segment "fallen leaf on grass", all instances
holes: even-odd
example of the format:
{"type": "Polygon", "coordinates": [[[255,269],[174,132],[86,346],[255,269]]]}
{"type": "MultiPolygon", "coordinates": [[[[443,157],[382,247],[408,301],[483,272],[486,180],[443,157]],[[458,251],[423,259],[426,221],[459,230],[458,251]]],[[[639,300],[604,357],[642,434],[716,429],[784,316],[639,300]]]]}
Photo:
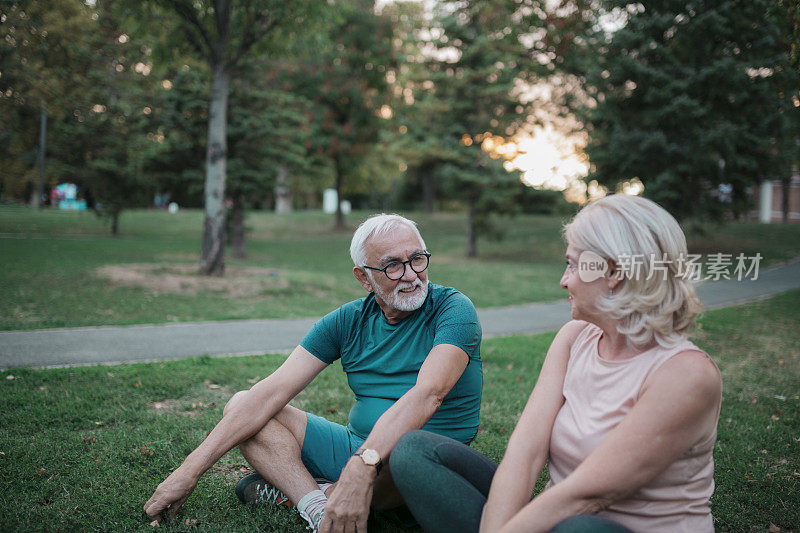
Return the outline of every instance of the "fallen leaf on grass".
{"type": "Polygon", "coordinates": [[[41,475],[45,475],[47,472],[47,470],[43,467],[39,470],[38,474],[41,475]]]}
{"type": "Polygon", "coordinates": [[[149,523],[150,526],[155,527],[160,527],[160,521],[157,519],[149,523]]]}
{"type": "Polygon", "coordinates": [[[337,411],[337,409],[333,408],[326,408],[325,411],[331,413],[336,413],[337,411]]]}
{"type": "Polygon", "coordinates": [[[198,522],[198,520],[197,519],[193,519],[187,518],[184,523],[185,523],[186,526],[196,526],[198,522]]]}
{"type": "Polygon", "coordinates": [[[510,370],[509,371],[513,369],[513,365],[514,364],[510,363],[506,366],[506,370],[510,370]]]}
{"type": "Polygon", "coordinates": [[[516,378],[516,382],[520,382],[522,381],[522,377],[521,376],[517,376],[516,378]]]}
{"type": "Polygon", "coordinates": [[[9,374],[9,375],[6,376],[6,378],[7,380],[11,380],[15,379],[15,376],[9,374]]]}
{"type": "Polygon", "coordinates": [[[208,388],[213,389],[217,389],[221,388],[221,386],[217,384],[213,384],[213,383],[208,385],[208,388]]]}
{"type": "Polygon", "coordinates": [[[771,417],[773,421],[778,421],[780,418],[776,415],[772,415],[771,417]]]}
{"type": "Polygon", "coordinates": [[[89,444],[95,443],[96,441],[96,439],[92,437],[87,437],[83,438],[83,441],[89,444]]]}
{"type": "Polygon", "coordinates": [[[141,381],[136,381],[138,382],[135,382],[134,386],[137,387],[141,387],[142,385],[141,381]]]}
{"type": "Polygon", "coordinates": [[[144,455],[148,455],[152,456],[153,455],[153,451],[152,450],[148,448],[143,446],[144,447],[140,447],[140,452],[144,455]]]}
{"type": "Polygon", "coordinates": [[[101,421],[95,421],[94,424],[99,426],[103,425],[103,422],[101,421]]]}
{"type": "Polygon", "coordinates": [[[769,532],[772,533],[779,533],[781,530],[781,528],[770,522],[769,528],[769,532]]]}

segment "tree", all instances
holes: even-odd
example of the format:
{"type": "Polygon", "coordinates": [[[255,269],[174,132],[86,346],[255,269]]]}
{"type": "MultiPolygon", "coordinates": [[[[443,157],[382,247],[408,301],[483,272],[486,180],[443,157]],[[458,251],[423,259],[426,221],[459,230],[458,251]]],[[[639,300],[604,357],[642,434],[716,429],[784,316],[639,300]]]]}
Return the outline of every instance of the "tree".
{"type": "Polygon", "coordinates": [[[719,217],[726,213],[743,213],[748,207],[748,190],[776,168],[782,131],[776,80],[782,79],[789,68],[787,51],[780,50],[783,30],[770,15],[770,0],[694,2],[665,0],[641,4],[609,0],[603,8],[620,16],[623,26],[612,33],[598,26],[587,38],[596,61],[586,67],[586,90],[592,101],[581,110],[589,128],[590,140],[586,149],[592,165],[591,177],[612,189],[623,182],[637,178],[645,185],[645,193],[678,217],[706,214],[719,217]]]}
{"type": "Polygon", "coordinates": [[[157,192],[182,205],[202,206],[205,145],[208,125],[207,72],[203,64],[190,61],[164,73],[161,89],[154,93],[150,126],[148,137],[149,143],[143,153],[143,169],[158,185],[157,192]]]}
{"type": "Polygon", "coordinates": [[[2,188],[13,196],[34,197],[37,205],[42,201],[45,155],[40,146],[40,123],[48,117],[53,121],[72,114],[72,99],[80,97],[84,86],[83,73],[87,71],[89,55],[84,41],[76,36],[82,36],[84,27],[92,24],[88,7],[80,3],[58,0],[46,4],[29,0],[2,3],[0,7],[0,62],[2,69],[0,81],[0,157],[3,161],[2,188]],[[37,179],[35,170],[38,164],[40,173],[37,179]]]}
{"type": "MultiPolygon", "coordinates": [[[[225,261],[227,134],[229,93],[232,80],[238,69],[246,68],[246,62],[255,46],[268,53],[282,48],[282,42],[293,39],[292,32],[308,21],[313,6],[311,2],[274,0],[241,1],[231,0],[154,0],[145,6],[154,8],[147,18],[150,23],[156,23],[154,15],[158,16],[158,24],[174,24],[174,31],[168,32],[167,48],[177,47],[191,52],[207,63],[211,76],[211,84],[205,172],[205,216],[200,268],[201,274],[223,276],[225,261]]],[[[132,1],[128,3],[129,13],[142,14],[140,3],[132,1]]]]}
{"type": "Polygon", "coordinates": [[[311,104],[303,98],[277,88],[259,89],[265,80],[263,76],[249,76],[232,94],[233,112],[231,117],[229,165],[229,196],[231,200],[230,234],[235,256],[241,258],[245,256],[245,235],[244,220],[246,207],[264,201],[267,192],[275,189],[279,174],[287,176],[314,171],[310,168],[310,158],[306,145],[310,138],[310,126],[311,104]]]}
{"type": "MultiPolygon", "coordinates": [[[[352,175],[369,150],[379,140],[379,132],[386,124],[379,114],[387,98],[386,71],[392,67],[393,57],[391,24],[388,18],[374,13],[373,2],[362,0],[336,1],[333,17],[324,35],[319,35],[313,53],[286,64],[286,74],[291,77],[294,90],[315,104],[319,110],[313,146],[330,161],[335,178],[335,188],[341,201],[346,178],[352,175]]],[[[335,223],[337,229],[345,229],[344,217],[338,201],[335,223]]]]}
{"type": "MultiPolygon", "coordinates": [[[[446,2],[437,20],[437,27],[429,31],[434,38],[431,42],[437,50],[427,62],[430,73],[429,83],[424,82],[416,100],[422,108],[440,110],[429,120],[439,132],[434,138],[435,143],[429,151],[440,163],[438,174],[447,185],[451,195],[464,201],[468,207],[467,257],[477,256],[477,235],[493,232],[490,218],[493,212],[511,212],[519,173],[505,171],[499,155],[490,149],[516,134],[527,124],[528,110],[523,100],[519,84],[530,68],[528,51],[521,41],[522,29],[513,22],[519,19],[517,2],[510,0],[474,0],[466,2],[446,2]]],[[[416,123],[417,129],[425,126],[416,123]]]]}
{"type": "MultiPolygon", "coordinates": [[[[3,40],[9,46],[2,51],[13,58],[15,67],[4,71],[2,78],[8,85],[5,93],[15,118],[32,117],[32,107],[46,108],[48,115],[48,174],[61,181],[70,181],[80,185],[100,214],[110,216],[112,235],[117,233],[119,216],[123,208],[145,202],[147,192],[143,186],[140,160],[141,148],[145,139],[152,81],[147,76],[147,51],[125,34],[113,12],[114,1],[104,0],[91,5],[57,1],[45,9],[34,3],[15,3],[9,7],[4,28],[11,38],[3,40]]],[[[16,172],[24,169],[36,144],[31,127],[17,123],[10,137],[9,158],[16,161],[16,172]]],[[[22,171],[23,180],[15,176],[16,181],[27,181],[31,173],[22,171]]]]}
{"type": "MultiPolygon", "coordinates": [[[[155,80],[149,76],[150,68],[147,48],[131,39],[121,27],[121,22],[114,13],[114,0],[97,1],[92,18],[96,23],[84,29],[86,42],[91,53],[91,67],[86,74],[86,87],[80,108],[82,120],[75,122],[63,122],[64,134],[81,140],[81,149],[77,151],[79,168],[73,169],[79,183],[83,183],[93,197],[95,212],[111,220],[111,235],[118,235],[119,216],[125,208],[150,204],[155,186],[147,180],[143,171],[144,156],[149,142],[147,136],[151,120],[155,80]]],[[[61,161],[74,160],[75,155],[61,153],[61,161]]]]}

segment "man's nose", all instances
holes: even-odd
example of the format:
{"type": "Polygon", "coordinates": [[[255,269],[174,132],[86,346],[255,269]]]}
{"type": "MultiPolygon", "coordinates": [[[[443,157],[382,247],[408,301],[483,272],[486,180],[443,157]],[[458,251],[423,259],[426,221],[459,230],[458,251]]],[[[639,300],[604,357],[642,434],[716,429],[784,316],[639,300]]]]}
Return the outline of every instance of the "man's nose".
{"type": "Polygon", "coordinates": [[[403,281],[412,282],[418,278],[418,274],[412,269],[410,263],[403,264],[405,268],[404,273],[401,279],[403,281]]]}

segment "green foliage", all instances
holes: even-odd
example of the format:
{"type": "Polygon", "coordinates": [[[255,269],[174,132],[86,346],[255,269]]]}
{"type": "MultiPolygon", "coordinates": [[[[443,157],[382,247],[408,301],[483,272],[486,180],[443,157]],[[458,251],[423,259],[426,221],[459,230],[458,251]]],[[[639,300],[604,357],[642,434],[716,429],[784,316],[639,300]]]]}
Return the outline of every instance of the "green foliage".
{"type": "MultiPolygon", "coordinates": [[[[112,2],[99,2],[95,27],[90,26],[84,40],[93,57],[92,69],[88,74],[83,113],[84,120],[63,126],[70,126],[69,135],[81,142],[81,160],[76,162],[83,168],[73,170],[76,176],[82,172],[83,176],[75,180],[84,184],[92,195],[97,213],[111,218],[111,233],[117,235],[119,215],[124,208],[149,205],[156,185],[147,180],[143,171],[144,153],[149,144],[147,137],[150,121],[152,95],[156,87],[155,81],[145,74],[149,60],[140,43],[130,40],[120,26],[121,21],[112,13],[112,2]]],[[[62,154],[61,161],[69,158],[70,154],[62,154]]]]}
{"type": "MultiPolygon", "coordinates": [[[[0,3],[0,63],[2,70],[0,81],[0,193],[13,198],[28,200],[34,191],[38,176],[36,163],[39,146],[39,120],[41,109],[46,109],[52,126],[54,122],[75,120],[73,102],[81,99],[85,73],[90,69],[91,55],[81,40],[87,26],[92,24],[89,8],[81,3],[62,0],[45,3],[26,0],[0,3]]],[[[59,182],[58,165],[48,164],[46,176],[47,183],[53,185],[59,182]]],[[[68,137],[62,138],[50,136],[50,147],[72,140],[68,137]]]]}
{"type": "Polygon", "coordinates": [[[407,152],[413,152],[419,147],[419,154],[410,160],[425,180],[432,174],[439,186],[449,197],[460,199],[469,209],[467,256],[477,254],[477,234],[498,235],[489,218],[492,213],[510,213],[514,209],[512,198],[520,175],[505,171],[497,155],[482,150],[483,141],[490,138],[498,144],[519,132],[527,121],[527,111],[516,85],[528,63],[527,51],[520,40],[521,28],[515,25],[518,6],[516,2],[494,1],[471,1],[467,2],[445,2],[426,33],[437,36],[427,44],[436,48],[435,54],[428,53],[424,69],[415,69],[408,80],[415,102],[414,109],[403,114],[404,124],[408,129],[407,152]]]}
{"type": "Polygon", "coordinates": [[[249,202],[260,201],[274,188],[278,167],[285,166],[292,177],[313,174],[312,161],[306,146],[311,140],[310,117],[313,113],[312,105],[308,100],[269,83],[265,89],[263,76],[250,76],[234,86],[231,97],[228,170],[229,176],[228,190],[232,196],[243,195],[249,202]]]}
{"type": "Polygon", "coordinates": [[[701,213],[719,217],[727,212],[737,214],[749,209],[749,189],[763,179],[787,176],[788,164],[782,150],[797,137],[797,109],[789,102],[795,96],[800,74],[790,66],[785,13],[767,0],[721,0],[699,3],[670,0],[643,4],[613,1],[601,4],[625,24],[613,33],[599,27],[588,37],[593,54],[584,65],[586,89],[591,98],[582,113],[589,127],[590,141],[586,150],[592,163],[591,177],[612,189],[621,182],[637,178],[645,184],[645,193],[678,217],[701,213]],[[724,194],[719,185],[731,186],[730,194],[724,194]]]}
{"type": "Polygon", "coordinates": [[[156,181],[158,192],[169,196],[181,206],[202,207],[204,161],[208,121],[207,67],[191,62],[178,67],[172,72],[165,72],[166,87],[162,87],[154,93],[148,144],[144,151],[144,171],[156,181]]]}
{"type": "MultiPolygon", "coordinates": [[[[386,70],[394,63],[394,51],[392,45],[392,27],[389,19],[373,12],[373,3],[359,0],[334,2],[330,8],[331,19],[322,33],[308,36],[306,45],[313,50],[284,63],[276,75],[287,80],[295,93],[314,103],[316,113],[309,148],[327,160],[332,168],[339,199],[348,185],[347,181],[355,174],[369,152],[381,138],[381,130],[386,126],[379,114],[382,106],[387,102],[386,70]]],[[[337,207],[337,227],[342,228],[345,220],[337,207]]]]}

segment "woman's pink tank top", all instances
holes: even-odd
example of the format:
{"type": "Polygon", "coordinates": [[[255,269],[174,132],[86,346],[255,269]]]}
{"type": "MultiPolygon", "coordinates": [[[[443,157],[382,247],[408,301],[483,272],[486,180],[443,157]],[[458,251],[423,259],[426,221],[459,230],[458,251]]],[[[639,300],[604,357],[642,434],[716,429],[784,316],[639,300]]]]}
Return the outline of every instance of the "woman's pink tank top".
{"type": "MultiPolygon", "coordinates": [[[[551,484],[557,484],[566,478],[600,443],[620,422],[635,404],[647,378],[671,357],[682,351],[699,349],[687,339],[668,349],[658,346],[629,359],[621,361],[606,361],[599,356],[598,343],[603,330],[590,323],[578,336],[572,346],[563,391],[565,402],[557,415],[551,436],[549,468],[551,484]]],[[[707,428],[706,436],[648,484],[624,500],[616,502],[598,514],[623,525],[634,531],[713,532],[713,524],[709,503],[714,487],[713,475],[714,467],[712,453],[717,434],[718,411],[714,423],[707,428]]]]}

